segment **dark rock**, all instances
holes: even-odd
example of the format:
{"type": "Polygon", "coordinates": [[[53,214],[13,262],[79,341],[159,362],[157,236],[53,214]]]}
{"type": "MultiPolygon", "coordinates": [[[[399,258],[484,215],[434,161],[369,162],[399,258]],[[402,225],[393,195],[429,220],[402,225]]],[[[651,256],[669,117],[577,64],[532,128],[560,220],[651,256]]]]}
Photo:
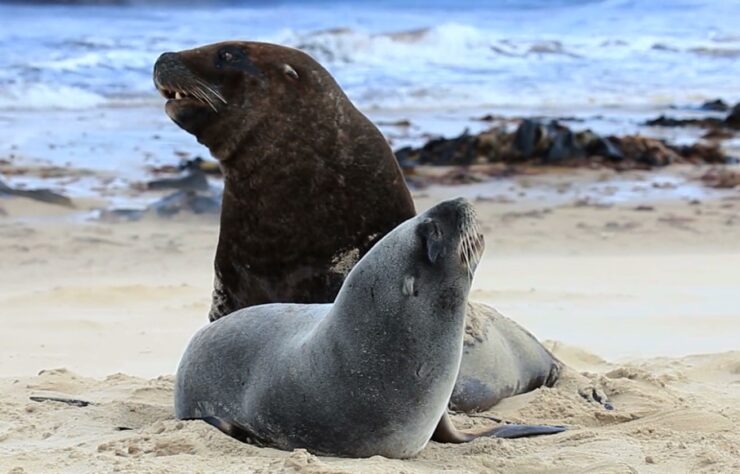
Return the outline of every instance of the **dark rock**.
{"type": "Polygon", "coordinates": [[[96,220],[107,223],[126,221],[136,221],[141,219],[147,211],[143,209],[106,209],[102,210],[96,220]]]}
{"type": "MultiPolygon", "coordinates": [[[[691,126],[704,128],[717,129],[729,128],[734,129],[740,129],[740,102],[731,108],[725,119],[721,119],[713,117],[682,119],[673,118],[662,115],[655,119],[646,121],[645,125],[651,126],[672,127],[680,127],[691,126]]],[[[729,107],[722,101],[714,101],[703,104],[709,107],[716,107],[713,109],[707,108],[704,110],[723,111],[728,110],[729,107]]]]}
{"type": "Polygon", "coordinates": [[[219,163],[213,160],[207,160],[197,155],[195,158],[183,160],[177,165],[173,165],[169,164],[150,168],[150,172],[157,174],[169,174],[187,171],[199,170],[208,175],[218,176],[222,175],[221,169],[219,163]]]}
{"type": "Polygon", "coordinates": [[[615,161],[620,161],[625,159],[624,155],[615,143],[608,137],[598,137],[597,139],[589,149],[590,155],[600,155],[615,161]]]}
{"type": "Polygon", "coordinates": [[[207,194],[203,194],[190,191],[179,191],[165,197],[149,206],[148,211],[152,211],[161,217],[170,217],[185,212],[189,212],[195,214],[219,214],[221,202],[220,196],[215,193],[207,194]]]}
{"type": "Polygon", "coordinates": [[[477,137],[471,136],[467,129],[463,134],[456,138],[450,139],[441,138],[432,140],[422,147],[418,160],[418,164],[429,164],[446,166],[457,165],[468,165],[473,163],[476,157],[477,137]]]}
{"type": "Polygon", "coordinates": [[[220,212],[222,193],[218,190],[210,188],[205,192],[201,191],[181,190],[164,197],[147,206],[146,209],[108,209],[102,211],[98,219],[105,222],[136,221],[148,216],[163,218],[169,218],[179,215],[187,214],[196,215],[207,215],[218,216],[220,212]]]}
{"type": "Polygon", "coordinates": [[[492,122],[498,120],[502,120],[506,119],[504,117],[491,114],[487,114],[480,117],[474,118],[471,119],[474,120],[486,122],[492,122]]]}
{"type": "Polygon", "coordinates": [[[219,163],[213,160],[207,160],[197,155],[195,158],[184,161],[177,168],[182,171],[195,170],[199,170],[209,175],[214,175],[221,176],[222,172],[219,163]]]}
{"type": "Polygon", "coordinates": [[[47,203],[71,208],[75,207],[71,199],[68,197],[45,188],[31,189],[25,189],[13,188],[9,186],[0,179],[0,195],[11,195],[13,196],[22,197],[47,203]]]}
{"type": "Polygon", "coordinates": [[[740,129],[740,103],[737,103],[732,109],[726,118],[725,117],[724,123],[730,127],[736,129],[740,129]]]}
{"type": "Polygon", "coordinates": [[[507,133],[503,127],[494,127],[486,131],[480,133],[477,138],[477,156],[476,160],[491,163],[501,163],[513,161],[521,159],[521,155],[515,148],[512,142],[513,139],[511,134],[507,133]]]}
{"type": "MultiPolygon", "coordinates": [[[[475,136],[465,133],[452,139],[434,138],[420,148],[405,147],[396,151],[397,161],[408,174],[417,165],[463,166],[495,164],[522,169],[521,165],[582,166],[596,168],[606,166],[617,170],[636,169],[647,169],[677,163],[697,164],[702,163],[718,164],[731,162],[716,143],[699,143],[689,146],[675,146],[658,139],[636,135],[614,136],[601,136],[590,130],[576,132],[555,121],[544,123],[529,119],[521,121],[515,132],[508,132],[505,126],[495,126],[475,136]]],[[[459,177],[451,180],[463,180],[459,177]]]]}
{"type": "Polygon", "coordinates": [[[204,191],[209,189],[209,185],[205,173],[196,167],[197,168],[188,168],[188,173],[182,177],[174,178],[167,178],[149,181],[146,185],[147,190],[175,189],[185,191],[204,191]]]}
{"type": "Polygon", "coordinates": [[[537,143],[540,139],[542,134],[540,124],[530,119],[526,119],[521,122],[515,133],[514,140],[514,146],[524,158],[528,158],[532,157],[537,143]]]}
{"type": "Polygon", "coordinates": [[[404,127],[404,128],[409,127],[412,125],[411,121],[407,119],[399,119],[401,120],[391,121],[381,121],[377,122],[377,125],[383,126],[387,126],[404,127]]]}
{"type": "Polygon", "coordinates": [[[396,159],[402,169],[407,170],[413,169],[417,163],[419,154],[418,151],[409,146],[398,149],[395,152],[396,159]]]}
{"type": "Polygon", "coordinates": [[[696,164],[708,163],[711,164],[728,164],[731,160],[722,150],[718,145],[714,144],[707,145],[699,143],[691,145],[673,147],[682,157],[685,162],[696,164]]]}
{"type": "Polygon", "coordinates": [[[670,127],[689,127],[691,126],[696,127],[709,128],[722,127],[724,122],[720,119],[712,117],[697,119],[679,119],[668,117],[664,115],[658,116],[658,118],[646,121],[645,125],[649,126],[670,127]]]}
{"type": "Polygon", "coordinates": [[[723,140],[733,138],[735,134],[735,132],[731,130],[723,128],[714,128],[706,132],[702,137],[703,138],[709,140],[723,140]]]}
{"type": "Polygon", "coordinates": [[[554,137],[552,145],[548,151],[546,158],[547,163],[553,163],[580,158],[584,157],[584,150],[575,142],[574,135],[569,129],[557,131],[554,137]]]}
{"type": "Polygon", "coordinates": [[[713,111],[723,112],[728,110],[729,108],[728,104],[723,101],[724,100],[718,99],[714,99],[716,100],[707,101],[702,104],[699,108],[700,110],[713,111]]]}
{"type": "Polygon", "coordinates": [[[680,155],[660,140],[637,135],[632,136],[628,135],[621,137],[610,137],[611,140],[618,145],[626,159],[631,161],[646,168],[665,166],[674,163],[678,163],[683,161],[680,155]]]}

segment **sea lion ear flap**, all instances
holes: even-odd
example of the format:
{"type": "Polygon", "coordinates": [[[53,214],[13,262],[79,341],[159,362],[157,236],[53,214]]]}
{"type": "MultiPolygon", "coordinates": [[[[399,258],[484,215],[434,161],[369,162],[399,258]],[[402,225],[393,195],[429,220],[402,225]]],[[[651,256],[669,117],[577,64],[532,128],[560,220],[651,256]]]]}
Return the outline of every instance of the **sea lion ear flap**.
{"type": "Polygon", "coordinates": [[[435,220],[430,218],[426,218],[421,222],[417,228],[417,232],[421,239],[426,251],[427,257],[430,263],[434,264],[441,257],[445,256],[445,249],[443,236],[441,228],[435,220]]]}
{"type": "Polygon", "coordinates": [[[287,64],[283,64],[283,71],[286,75],[287,76],[294,80],[298,80],[299,76],[296,70],[290,65],[286,63],[287,64]]]}

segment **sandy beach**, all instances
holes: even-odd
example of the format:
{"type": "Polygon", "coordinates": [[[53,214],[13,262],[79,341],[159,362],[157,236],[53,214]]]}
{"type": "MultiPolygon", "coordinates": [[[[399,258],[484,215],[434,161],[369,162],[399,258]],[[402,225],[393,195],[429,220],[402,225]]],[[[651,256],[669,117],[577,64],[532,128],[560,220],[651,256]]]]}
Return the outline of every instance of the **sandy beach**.
{"type": "MultiPolygon", "coordinates": [[[[739,0],[712,1],[510,0],[342,1],[331,0],[231,1],[55,0],[0,3],[0,261],[0,474],[97,473],[740,473],[740,88],[739,0]],[[475,205],[487,243],[469,298],[490,304],[529,330],[569,367],[555,386],[510,398],[479,415],[452,415],[457,427],[474,428],[494,422],[564,425],[568,430],[556,435],[512,440],[483,438],[461,445],[431,443],[414,459],[343,459],[257,447],[236,441],[203,422],[176,420],[173,407],[174,374],[188,341],[206,323],[210,307],[223,180],[203,143],[176,125],[163,110],[164,98],[179,100],[187,64],[178,64],[173,84],[153,83],[153,66],[163,54],[226,40],[262,41],[302,49],[324,66],[354,105],[379,127],[395,154],[420,212],[448,198],[463,196],[475,205]],[[585,384],[606,393],[614,409],[609,411],[579,395],[585,384]]],[[[284,58],[262,71],[250,46],[242,51],[251,94],[226,94],[238,69],[201,76],[229,107],[289,112],[288,129],[274,129],[271,114],[255,113],[257,123],[278,131],[292,155],[273,142],[238,156],[250,158],[272,147],[280,157],[320,157],[321,173],[333,173],[323,150],[300,139],[315,136],[296,124],[319,123],[298,114],[323,110],[292,99],[284,108],[271,100],[293,90],[311,97],[312,69],[284,58]],[[273,88],[277,70],[291,74],[289,86],[273,88]]],[[[236,127],[252,127],[249,112],[212,136],[234,139],[236,127]]],[[[277,161],[263,160],[284,176],[295,177],[277,161]]],[[[342,100],[330,87],[331,104],[342,100]]],[[[338,129],[337,144],[350,135],[338,129]]],[[[308,194],[285,192],[285,200],[308,194]]]]}
{"type": "MultiPolygon", "coordinates": [[[[213,218],[146,219],[141,222],[110,224],[74,217],[101,204],[82,200],[74,211],[21,199],[1,200],[0,239],[3,257],[0,292],[0,473],[81,472],[591,472],[735,472],[740,470],[740,352],[736,340],[740,330],[740,239],[740,189],[694,196],[695,169],[679,169],[659,179],[649,173],[615,176],[598,172],[533,175],[465,186],[434,187],[414,192],[419,210],[445,198],[463,194],[474,202],[485,230],[487,249],[470,298],[490,303],[546,341],[558,356],[605,389],[616,408],[610,412],[579,397],[571,380],[507,400],[485,414],[516,422],[565,424],[570,429],[561,435],[517,440],[480,439],[465,445],[429,444],[419,457],[408,460],[323,458],[298,450],[291,453],[239,444],[202,422],[175,421],[172,406],[173,373],[189,337],[206,322],[218,225],[213,218]],[[52,401],[34,402],[36,396],[71,398],[91,403],[83,407],[52,401]],[[671,176],[685,177],[681,185],[652,184],[671,176]],[[634,196],[623,200],[626,185],[634,196]]],[[[455,415],[460,427],[491,423],[484,418],[455,415]]]]}

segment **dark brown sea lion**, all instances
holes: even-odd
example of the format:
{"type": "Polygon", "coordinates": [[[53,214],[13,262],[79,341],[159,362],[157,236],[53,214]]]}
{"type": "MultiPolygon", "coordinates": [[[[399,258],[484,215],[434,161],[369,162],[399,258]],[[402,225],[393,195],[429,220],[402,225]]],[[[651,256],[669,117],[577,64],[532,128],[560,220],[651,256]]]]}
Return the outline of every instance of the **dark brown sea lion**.
{"type": "Polygon", "coordinates": [[[415,215],[413,202],[390,147],[378,129],[355,108],[329,73],[314,60],[299,50],[256,42],[225,42],[181,52],[163,54],[155,65],[154,82],[167,99],[166,112],[178,125],[198,138],[222,164],[225,182],[219,241],[215,261],[215,285],[210,317],[211,321],[244,307],[273,302],[317,303],[332,302],[352,265],[396,225],[415,215]]]}

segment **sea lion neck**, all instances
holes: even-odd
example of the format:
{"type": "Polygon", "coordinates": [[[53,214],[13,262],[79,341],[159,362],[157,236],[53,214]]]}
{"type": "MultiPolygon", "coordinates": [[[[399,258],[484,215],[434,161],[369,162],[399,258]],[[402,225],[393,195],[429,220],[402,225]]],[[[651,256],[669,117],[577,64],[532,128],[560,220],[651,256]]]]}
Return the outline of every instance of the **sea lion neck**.
{"type": "Polygon", "coordinates": [[[210,318],[214,319],[242,307],[273,302],[324,303],[333,301],[347,272],[379,239],[405,220],[415,215],[413,202],[393,153],[382,135],[374,125],[348,102],[331,120],[275,122],[266,122],[253,130],[222,163],[225,180],[219,240],[215,262],[216,281],[210,318]]]}

